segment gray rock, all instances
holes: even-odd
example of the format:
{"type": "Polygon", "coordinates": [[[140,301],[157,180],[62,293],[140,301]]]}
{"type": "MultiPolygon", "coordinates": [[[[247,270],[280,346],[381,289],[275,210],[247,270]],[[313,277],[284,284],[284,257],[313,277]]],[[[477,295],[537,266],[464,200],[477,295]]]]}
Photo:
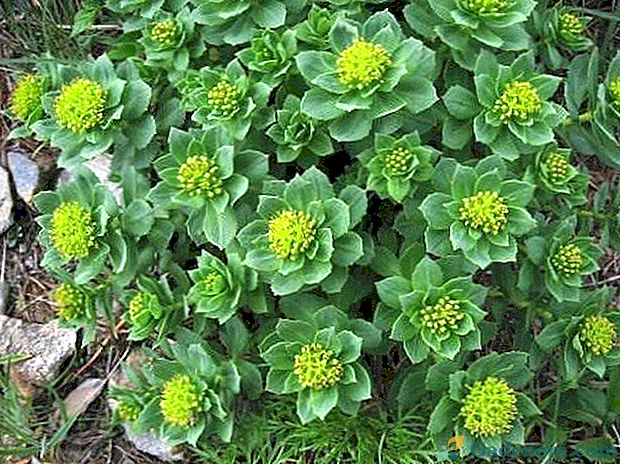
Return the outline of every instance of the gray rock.
{"type": "Polygon", "coordinates": [[[7,282],[5,281],[0,281],[0,315],[5,314],[7,309],[8,304],[9,290],[9,286],[7,282]]]}
{"type": "Polygon", "coordinates": [[[6,231],[12,224],[12,218],[11,214],[13,206],[13,202],[9,182],[9,176],[7,172],[4,168],[0,167],[0,235],[6,231]]]}
{"type": "MultiPolygon", "coordinates": [[[[76,388],[71,392],[67,396],[64,400],[64,411],[68,419],[83,414],[92,403],[94,401],[98,398],[106,384],[106,380],[95,378],[89,378],[84,381],[76,388]]],[[[57,415],[60,415],[60,411],[58,411],[57,415]]]]}
{"type": "Polygon", "coordinates": [[[21,153],[13,151],[8,153],[8,167],[11,172],[16,191],[19,195],[27,204],[31,205],[33,197],[39,185],[40,177],[40,171],[38,165],[21,153]]]}
{"type": "Polygon", "coordinates": [[[27,357],[27,359],[13,363],[13,373],[25,382],[35,385],[44,385],[52,379],[61,365],[75,351],[76,337],[76,330],[59,327],[56,320],[45,324],[28,323],[18,319],[0,315],[0,357],[6,356],[27,357]]]}

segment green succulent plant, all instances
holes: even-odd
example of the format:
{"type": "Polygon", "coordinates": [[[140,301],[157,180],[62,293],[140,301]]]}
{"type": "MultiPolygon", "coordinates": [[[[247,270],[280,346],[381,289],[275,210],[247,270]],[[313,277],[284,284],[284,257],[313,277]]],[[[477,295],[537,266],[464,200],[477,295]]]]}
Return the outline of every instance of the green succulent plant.
{"type": "Polygon", "coordinates": [[[242,63],[251,71],[262,77],[263,81],[268,84],[274,86],[280,83],[286,76],[293,63],[293,58],[297,52],[297,41],[295,32],[290,30],[280,33],[270,30],[266,30],[259,35],[251,40],[250,47],[240,51],[237,55],[242,63]]]}
{"type": "Polygon", "coordinates": [[[329,32],[333,25],[335,19],[333,14],[327,9],[319,7],[314,3],[308,13],[306,20],[297,25],[295,31],[298,40],[307,44],[315,49],[324,50],[329,48],[329,32]]]}
{"type": "Polygon", "coordinates": [[[429,252],[438,256],[445,256],[459,249],[470,262],[483,269],[493,262],[506,262],[515,261],[517,252],[516,238],[532,230],[536,223],[530,214],[525,208],[531,200],[534,192],[534,186],[526,182],[505,177],[506,169],[504,163],[499,159],[490,157],[479,162],[475,167],[463,166],[450,159],[443,159],[437,166],[433,180],[436,191],[426,197],[419,208],[428,224],[425,234],[426,247],[429,252]]]}
{"type": "Polygon", "coordinates": [[[509,66],[500,65],[493,54],[483,51],[478,57],[474,71],[475,93],[468,89],[459,85],[452,86],[442,98],[449,114],[454,120],[448,125],[444,126],[443,138],[445,144],[451,148],[463,148],[470,140],[472,129],[475,140],[488,146],[494,153],[511,160],[524,154],[536,152],[540,147],[551,143],[555,140],[554,129],[566,119],[567,113],[561,106],[547,100],[555,94],[561,81],[558,77],[536,73],[534,63],[534,56],[530,53],[522,55],[509,66]],[[459,136],[458,131],[464,131],[459,136]]]}
{"type": "Polygon", "coordinates": [[[41,76],[37,74],[25,74],[16,79],[14,87],[11,96],[11,104],[10,106],[12,114],[18,119],[26,124],[30,124],[40,118],[42,114],[42,98],[45,91],[45,79],[41,76]]]}
{"type": "Polygon", "coordinates": [[[242,261],[237,253],[231,252],[227,254],[227,264],[209,253],[203,252],[198,259],[198,268],[189,272],[194,284],[190,290],[188,297],[189,302],[195,305],[196,314],[203,314],[207,317],[218,319],[220,324],[225,323],[242,308],[248,306],[258,313],[266,312],[267,308],[266,299],[259,284],[256,272],[242,265],[242,261]]]}
{"type": "Polygon", "coordinates": [[[276,144],[276,153],[278,162],[288,162],[297,161],[303,163],[334,153],[334,147],[327,131],[320,122],[309,117],[301,111],[299,98],[293,95],[287,95],[281,110],[276,111],[276,123],[268,129],[267,134],[276,144]]]}
{"type": "Polygon", "coordinates": [[[401,202],[415,191],[418,185],[431,179],[434,169],[434,165],[439,156],[438,150],[423,144],[417,131],[397,139],[391,135],[377,134],[374,141],[374,147],[361,153],[359,157],[368,171],[367,188],[383,197],[388,197],[397,202],[401,202]]]}
{"type": "Polygon", "coordinates": [[[406,118],[428,109],[438,100],[431,80],[435,69],[434,53],[417,40],[405,37],[396,19],[389,12],[380,12],[373,15],[362,24],[343,18],[338,18],[330,31],[330,51],[302,51],[296,58],[298,68],[310,88],[302,97],[301,110],[312,118],[329,122],[330,135],[336,140],[346,142],[361,140],[369,134],[376,119],[389,117],[392,123],[389,128],[392,132],[404,124],[406,118]]]}
{"type": "Polygon", "coordinates": [[[317,418],[323,420],[336,407],[346,414],[356,414],[361,402],[370,398],[371,392],[369,375],[359,362],[363,340],[348,330],[339,331],[333,326],[320,328],[306,321],[281,319],[276,326],[276,333],[264,348],[261,354],[269,366],[266,389],[277,394],[297,394],[297,413],[303,425],[317,418]]]}
{"type": "Polygon", "coordinates": [[[62,77],[62,84],[59,89],[52,89],[43,97],[43,106],[47,115],[32,125],[35,137],[48,142],[62,151],[58,163],[64,167],[74,167],[91,158],[113,149],[117,164],[121,166],[131,160],[151,142],[156,130],[154,117],[147,113],[151,98],[151,89],[140,77],[135,66],[128,62],[116,67],[105,54],[94,61],[85,63],[76,67],[62,67],[57,71],[62,77]]]}
{"type": "Polygon", "coordinates": [[[264,195],[260,195],[257,213],[259,217],[241,230],[238,237],[247,252],[244,263],[259,272],[270,283],[272,291],[278,295],[285,295],[310,287],[320,285],[324,290],[332,293],[340,290],[347,277],[347,268],[360,259],[363,253],[362,238],[352,230],[360,221],[366,208],[365,196],[362,190],[353,185],[336,197],[327,176],[314,167],[299,175],[288,183],[275,181],[265,183],[264,195]]]}
{"type": "Polygon", "coordinates": [[[486,298],[487,288],[473,283],[471,277],[458,277],[446,279],[439,263],[425,257],[418,262],[410,276],[391,276],[376,283],[381,302],[388,307],[378,311],[397,309],[396,318],[392,317],[390,338],[403,343],[406,354],[413,363],[421,363],[432,353],[440,358],[453,359],[461,352],[477,350],[481,348],[481,334],[478,325],[484,318],[486,313],[480,308],[486,298]]]}
{"type": "Polygon", "coordinates": [[[532,0],[424,0],[409,4],[404,11],[406,20],[413,30],[425,37],[438,38],[448,46],[452,57],[457,64],[472,71],[475,63],[475,58],[481,50],[489,48],[513,51],[525,50],[529,47],[531,39],[523,26],[536,6],[536,1],[532,0]]]}
{"type": "Polygon", "coordinates": [[[170,153],[156,160],[155,165],[162,180],[151,192],[150,196],[164,210],[184,209],[188,212],[187,227],[190,235],[200,242],[208,241],[219,247],[226,247],[234,238],[238,227],[238,223],[235,205],[247,192],[251,182],[260,182],[267,171],[267,155],[254,150],[237,151],[228,139],[222,138],[216,129],[186,132],[174,128],[170,131],[169,140],[170,153]]]}

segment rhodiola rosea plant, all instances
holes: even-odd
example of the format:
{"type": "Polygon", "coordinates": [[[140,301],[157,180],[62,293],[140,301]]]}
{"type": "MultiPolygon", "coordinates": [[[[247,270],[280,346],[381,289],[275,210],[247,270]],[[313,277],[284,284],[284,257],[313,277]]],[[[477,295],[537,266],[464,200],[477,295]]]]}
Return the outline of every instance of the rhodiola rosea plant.
{"type": "Polygon", "coordinates": [[[115,419],[136,433],[151,433],[171,445],[185,445],[198,456],[227,464],[246,446],[255,462],[271,462],[253,444],[245,432],[255,417],[267,417],[274,437],[286,437],[283,454],[296,462],[414,463],[445,450],[451,437],[462,437],[454,459],[506,446],[545,445],[541,459],[552,460],[557,449],[597,443],[599,452],[612,453],[620,402],[620,350],[617,275],[620,246],[620,56],[608,40],[614,30],[597,11],[543,0],[332,1],[106,0],[101,15],[121,28],[97,46],[98,56],[74,63],[45,63],[17,75],[8,111],[16,121],[12,137],[30,136],[59,150],[58,165],[74,170],[73,178],[35,196],[44,265],[59,283],[50,295],[62,325],[84,329],[84,344],[97,343],[97,321],[123,326],[145,363],[123,366],[128,381],[110,388],[115,419]],[[416,439],[398,441],[377,437],[368,458],[356,438],[327,455],[318,440],[297,449],[287,433],[328,435],[329,424],[345,421],[352,430],[382,420],[394,427],[412,413],[421,430],[416,439]],[[112,158],[107,180],[96,177],[84,164],[99,156],[112,158]],[[291,403],[298,422],[270,416],[291,403]]]}

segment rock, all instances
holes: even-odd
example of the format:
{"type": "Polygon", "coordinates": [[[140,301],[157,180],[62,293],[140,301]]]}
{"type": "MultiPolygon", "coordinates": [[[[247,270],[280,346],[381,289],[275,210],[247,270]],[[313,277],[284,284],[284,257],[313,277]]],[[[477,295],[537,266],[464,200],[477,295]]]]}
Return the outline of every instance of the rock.
{"type": "Polygon", "coordinates": [[[76,330],[59,327],[57,321],[52,321],[46,324],[36,324],[27,323],[22,320],[0,315],[0,357],[7,356],[28,356],[25,360],[13,363],[12,373],[27,383],[41,386],[52,380],[55,374],[64,361],[74,352],[76,343],[76,330]]]}
{"type": "MultiPolygon", "coordinates": [[[[110,155],[106,154],[101,154],[85,162],[84,164],[113,194],[119,204],[122,198],[122,190],[119,184],[110,180],[110,176],[112,171],[112,159],[110,155]]],[[[70,169],[68,169],[61,174],[61,182],[71,182],[75,177],[75,173],[70,169]]]]}
{"type": "Polygon", "coordinates": [[[104,380],[96,378],[87,379],[71,392],[67,396],[64,401],[65,413],[69,419],[80,415],[85,412],[90,405],[101,393],[106,383],[104,380]]]}
{"type": "Polygon", "coordinates": [[[0,281],[0,315],[5,314],[7,309],[8,304],[9,290],[9,286],[7,282],[5,281],[0,281]]]}
{"type": "Polygon", "coordinates": [[[7,172],[4,168],[0,167],[0,235],[4,233],[12,224],[12,217],[11,215],[13,207],[13,203],[9,181],[9,176],[7,172]]]}
{"type": "Polygon", "coordinates": [[[40,181],[40,171],[38,165],[21,153],[14,151],[8,153],[8,167],[11,173],[16,190],[18,194],[27,204],[31,205],[33,197],[40,181]]]}

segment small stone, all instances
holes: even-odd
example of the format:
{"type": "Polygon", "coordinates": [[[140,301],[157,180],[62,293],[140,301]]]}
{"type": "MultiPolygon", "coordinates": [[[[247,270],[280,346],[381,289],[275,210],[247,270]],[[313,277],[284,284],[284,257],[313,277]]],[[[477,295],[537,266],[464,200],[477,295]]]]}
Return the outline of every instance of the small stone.
{"type": "Polygon", "coordinates": [[[96,378],[89,378],[84,381],[76,388],[72,392],[68,394],[64,401],[65,412],[67,417],[70,419],[76,416],[83,414],[90,405],[101,393],[106,383],[104,380],[96,378]]]}
{"type": "Polygon", "coordinates": [[[28,158],[21,153],[14,151],[8,153],[8,167],[11,172],[15,188],[18,194],[27,204],[31,205],[33,197],[39,185],[40,177],[40,171],[38,165],[33,161],[28,158]]]}
{"type": "Polygon", "coordinates": [[[9,290],[9,286],[7,282],[5,281],[0,281],[0,315],[5,314],[8,304],[9,290]]]}
{"type": "Polygon", "coordinates": [[[4,168],[0,167],[0,235],[4,233],[12,224],[12,218],[11,214],[13,206],[13,202],[9,182],[9,176],[7,172],[4,168]]]}
{"type": "Polygon", "coordinates": [[[76,331],[72,329],[60,328],[56,320],[45,324],[28,323],[18,319],[0,315],[0,357],[6,356],[27,357],[27,359],[14,363],[12,367],[15,374],[25,382],[30,384],[42,386],[52,380],[64,361],[74,352],[76,341],[76,331]]]}

